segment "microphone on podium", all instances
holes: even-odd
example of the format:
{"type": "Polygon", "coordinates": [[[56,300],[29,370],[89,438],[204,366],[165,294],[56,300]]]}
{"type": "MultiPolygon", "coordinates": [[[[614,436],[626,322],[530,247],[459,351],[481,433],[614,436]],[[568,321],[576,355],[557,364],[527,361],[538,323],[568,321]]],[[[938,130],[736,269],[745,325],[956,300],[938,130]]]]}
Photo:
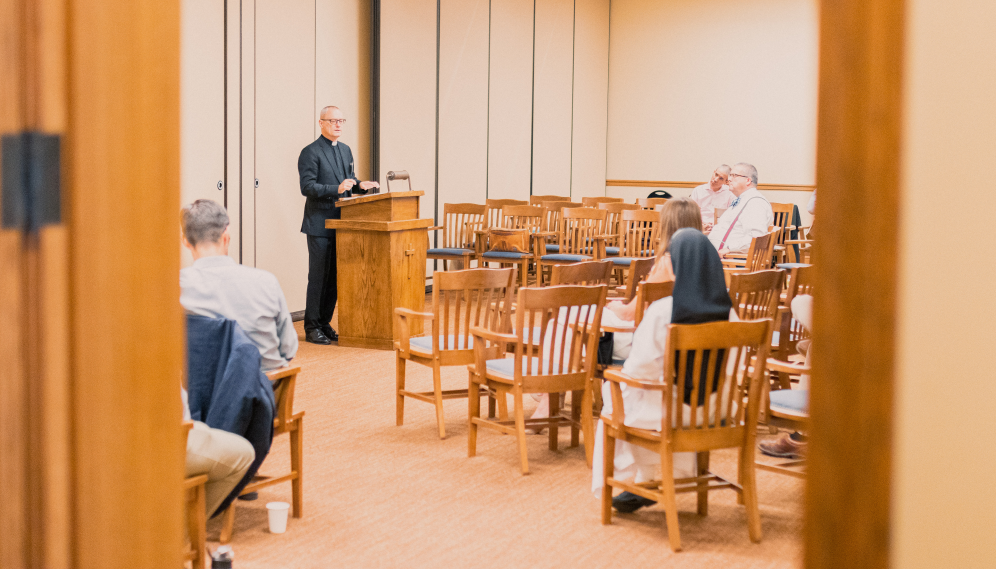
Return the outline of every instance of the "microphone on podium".
{"type": "Polygon", "coordinates": [[[387,180],[387,191],[390,192],[391,181],[397,182],[401,180],[406,180],[408,185],[408,190],[411,191],[411,183],[409,173],[404,170],[399,171],[389,171],[386,176],[387,180]]]}

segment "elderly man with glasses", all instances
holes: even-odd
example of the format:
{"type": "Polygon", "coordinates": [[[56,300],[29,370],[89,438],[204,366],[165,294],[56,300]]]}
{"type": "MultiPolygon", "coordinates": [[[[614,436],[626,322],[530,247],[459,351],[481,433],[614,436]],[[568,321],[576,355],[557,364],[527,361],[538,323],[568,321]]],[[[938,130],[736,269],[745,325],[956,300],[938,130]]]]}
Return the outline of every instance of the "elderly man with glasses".
{"type": "Polygon", "coordinates": [[[307,197],[301,231],[306,234],[309,254],[309,267],[304,322],[305,338],[308,342],[326,345],[338,340],[338,335],[330,325],[337,300],[337,266],[335,230],[325,228],[325,219],[339,219],[341,215],[337,200],[350,196],[356,187],[363,191],[379,187],[376,181],[360,182],[355,173],[352,153],[349,146],[339,141],[346,120],[339,107],[327,106],[321,110],[319,122],[321,136],[302,150],[298,164],[301,193],[307,197]]]}
{"type": "Polygon", "coordinates": [[[733,167],[729,177],[728,186],[735,197],[730,206],[716,222],[709,234],[709,240],[717,249],[721,257],[728,253],[746,253],[750,245],[752,238],[760,236],[767,232],[774,220],[772,207],[768,201],[757,189],[758,174],[755,166],[745,163],[738,163],[733,167]]]}

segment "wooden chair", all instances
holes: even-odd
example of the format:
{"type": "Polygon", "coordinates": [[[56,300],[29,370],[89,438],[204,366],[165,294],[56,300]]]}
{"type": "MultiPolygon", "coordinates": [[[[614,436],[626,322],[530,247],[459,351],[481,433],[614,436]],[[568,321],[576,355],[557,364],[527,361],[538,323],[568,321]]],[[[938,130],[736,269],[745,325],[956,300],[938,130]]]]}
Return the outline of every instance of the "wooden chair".
{"type": "Polygon", "coordinates": [[[746,254],[729,253],[721,260],[728,275],[732,272],[753,272],[770,269],[773,261],[773,249],[777,234],[781,230],[776,228],[758,237],[753,238],[746,254]]]}
{"type": "Polygon", "coordinates": [[[487,212],[487,205],[465,204],[452,204],[446,203],[444,207],[444,218],[443,225],[430,227],[429,231],[443,231],[443,246],[427,249],[427,259],[443,260],[445,271],[449,261],[461,261],[463,269],[470,268],[470,262],[476,255],[475,239],[476,231],[483,230],[487,212]]]}
{"type": "MultiPolygon", "coordinates": [[[[271,477],[257,475],[239,494],[246,495],[277,484],[290,482],[292,490],[292,517],[301,518],[303,514],[303,422],[304,412],[293,413],[293,403],[297,377],[302,368],[298,366],[281,368],[265,373],[273,385],[276,407],[273,436],[287,434],[290,438],[290,470],[282,475],[271,477]]],[[[223,523],[219,540],[221,544],[229,544],[233,532],[235,512],[235,501],[223,513],[223,523]]]]}
{"type": "Polygon", "coordinates": [[[536,264],[537,285],[543,286],[543,267],[558,264],[566,264],[594,260],[598,260],[598,248],[596,238],[602,236],[606,211],[589,208],[564,209],[558,232],[538,232],[534,245],[534,260],[536,264]],[[557,241],[557,252],[549,254],[546,239],[555,237],[557,241]]]}
{"type": "Polygon", "coordinates": [[[641,323],[647,308],[654,302],[673,294],[674,281],[664,281],[666,282],[652,283],[643,282],[639,284],[639,288],[637,294],[639,300],[636,309],[634,323],[636,328],[641,323]]]}
{"type": "Polygon", "coordinates": [[[607,238],[599,239],[599,258],[607,258],[611,260],[617,270],[618,277],[617,282],[623,282],[622,274],[628,271],[633,260],[638,259],[654,258],[658,242],[660,238],[660,214],[654,211],[640,210],[630,210],[621,212],[618,234],[619,253],[614,256],[608,254],[606,242],[607,238]]]}
{"type": "MultiPolygon", "coordinates": [[[[405,397],[434,404],[439,435],[442,440],[446,438],[443,402],[447,399],[466,398],[468,393],[465,389],[443,390],[441,384],[441,366],[466,366],[474,361],[473,340],[469,332],[472,327],[483,327],[490,330],[506,331],[510,324],[509,318],[512,292],[515,284],[515,269],[480,269],[449,272],[435,272],[433,276],[432,301],[432,312],[417,312],[401,307],[394,309],[400,337],[394,344],[396,355],[396,419],[398,427],[403,425],[405,397]],[[409,361],[431,367],[433,372],[433,390],[426,392],[406,391],[405,367],[409,361]],[[429,336],[409,337],[409,320],[415,318],[431,320],[431,332],[429,336]]],[[[489,359],[502,357],[504,353],[499,345],[485,350],[489,359]]],[[[495,403],[491,401],[491,410],[493,415],[495,403]]]]}
{"type": "Polygon", "coordinates": [[[718,222],[720,218],[725,212],[728,208],[714,208],[714,215],[713,222],[714,224],[718,223],[718,222]]]}
{"type": "Polygon", "coordinates": [[[693,325],[669,325],[664,368],[664,382],[637,380],[615,370],[607,370],[604,377],[611,382],[612,413],[600,415],[604,425],[604,484],[602,498],[602,524],[611,524],[613,487],[659,502],[664,508],[670,547],[677,553],[681,548],[675,493],[695,491],[698,495],[698,514],[708,514],[708,491],[727,488],[736,491],[746,506],[749,538],[758,543],[762,536],[757,497],[754,461],[756,427],[764,365],[753,365],[754,381],[738,381],[742,367],[737,365],[730,375],[727,363],[732,355],[739,360],[742,353],[756,355],[759,362],[767,361],[771,319],[754,322],[716,322],[693,325]],[[620,481],[613,478],[616,439],[657,452],[661,458],[661,480],[638,483],[620,481]],[[662,392],[663,410],[660,430],[647,430],[626,426],[622,386],[662,392]],[[709,453],[724,448],[739,448],[738,482],[733,482],[709,471],[709,453]],[[698,456],[698,475],[690,478],[674,479],[672,454],[676,452],[696,452],[698,456]],[[702,377],[715,378],[715,396],[705,397],[703,405],[698,403],[699,393],[708,393],[702,377]],[[691,381],[691,405],[683,402],[687,381],[691,381]]]}
{"type": "Polygon", "coordinates": [[[773,246],[773,253],[776,258],[776,262],[785,262],[790,259],[786,250],[786,241],[791,239],[791,231],[796,230],[796,226],[791,223],[795,205],[790,203],[786,204],[780,203],[771,203],[773,214],[773,226],[780,229],[780,232],[776,234],[776,240],[773,246]]]}
{"type": "Polygon", "coordinates": [[[598,205],[598,209],[603,209],[607,212],[605,228],[604,234],[606,235],[606,256],[612,256],[620,255],[619,242],[621,215],[623,211],[643,209],[638,204],[612,203],[603,203],[598,205]]]}
{"type": "MultiPolygon", "coordinates": [[[[205,474],[186,477],[183,484],[185,495],[185,514],[190,547],[183,552],[183,560],[192,562],[192,569],[205,569],[206,558],[206,507],[205,486],[209,477],[205,474]]],[[[193,421],[183,421],[182,426],[183,449],[187,448],[187,441],[190,431],[193,427],[193,421]]]]}
{"type": "MultiPolygon", "coordinates": [[[[502,266],[517,266],[521,286],[527,286],[530,265],[534,258],[532,242],[529,246],[529,251],[525,252],[505,251],[488,251],[488,240],[486,236],[478,239],[479,247],[478,264],[482,266],[497,262],[502,266]]],[[[547,215],[545,207],[525,205],[506,205],[502,211],[502,227],[506,229],[525,229],[532,236],[545,230],[544,223],[547,215]]]]}
{"type": "Polygon", "coordinates": [[[639,198],[634,202],[642,208],[648,210],[653,210],[656,206],[661,205],[667,202],[669,198],[639,198]]]}
{"type": "Polygon", "coordinates": [[[813,226],[807,227],[799,227],[799,239],[790,239],[785,241],[786,249],[788,256],[788,261],[794,263],[811,263],[812,250],[814,241],[812,232],[813,226]]]}
{"type": "MultiPolygon", "coordinates": [[[[769,426],[776,429],[780,428],[792,431],[808,431],[809,423],[809,391],[802,389],[782,389],[766,393],[762,400],[768,404],[764,411],[769,426]]],[[[756,461],[755,465],[758,469],[803,479],[807,476],[803,470],[807,462],[803,459],[788,459],[775,463],[756,461]]],[[[767,372],[790,375],[810,375],[811,368],[802,363],[795,363],[768,357],[767,364],[767,372]]],[[[768,389],[768,382],[762,382],[763,388],[768,389]]]]}
{"type": "Polygon", "coordinates": [[[551,270],[550,286],[567,285],[608,285],[612,272],[612,263],[608,261],[591,261],[579,263],[562,265],[554,265],[551,270]]]}
{"type": "Polygon", "coordinates": [[[590,207],[597,208],[600,204],[605,203],[623,203],[625,198],[603,197],[583,197],[582,200],[582,205],[586,207],[590,207]]]}
{"type": "Polygon", "coordinates": [[[754,320],[768,318],[775,319],[780,301],[781,292],[785,276],[785,271],[778,269],[746,273],[738,273],[730,275],[729,293],[734,310],[741,320],[754,320]]]}
{"type": "Polygon", "coordinates": [[[627,302],[631,300],[637,294],[638,288],[650,273],[656,261],[655,257],[648,257],[646,258],[633,258],[626,271],[625,284],[615,288],[615,293],[627,302]]]}
{"type": "MultiPolygon", "coordinates": [[[[542,205],[547,208],[547,212],[545,222],[545,231],[551,232],[555,233],[559,231],[561,217],[564,209],[571,209],[584,207],[580,203],[565,201],[545,201],[542,205]]],[[[556,244],[547,244],[546,252],[550,253],[554,253],[559,251],[556,244]]]]}
{"type": "MultiPolygon", "coordinates": [[[[798,321],[792,318],[791,311],[792,300],[797,296],[803,294],[813,295],[815,275],[815,268],[811,266],[792,268],[788,273],[786,279],[788,283],[787,290],[781,300],[781,305],[778,309],[778,318],[776,322],[776,331],[773,337],[773,351],[780,360],[787,362],[798,353],[799,342],[811,339],[811,334],[798,321]]],[[[791,388],[790,375],[786,373],[779,373],[779,384],[782,389],[791,388]]]]}
{"type": "Polygon", "coordinates": [[[480,426],[517,436],[522,474],[529,473],[525,426],[549,428],[549,449],[557,450],[559,425],[571,426],[571,446],[577,446],[579,428],[583,431],[586,457],[590,467],[593,445],[592,400],[592,382],[599,325],[606,298],[606,285],[596,286],[563,286],[540,288],[519,288],[514,333],[501,333],[478,327],[472,329],[476,363],[469,366],[469,392],[484,386],[497,393],[500,399],[510,392],[514,400],[514,421],[496,421],[480,418],[480,397],[469,397],[469,416],[468,457],[476,456],[477,431],[480,426]],[[550,397],[550,418],[524,419],[523,396],[530,393],[558,393],[572,391],[571,417],[560,416],[558,397],[550,397]],[[514,358],[490,359],[488,348],[497,345],[514,344],[514,358]]]}
{"type": "Polygon", "coordinates": [[[545,202],[550,201],[555,201],[570,202],[571,200],[570,196],[544,195],[531,195],[529,199],[529,205],[541,205],[545,202]]]}
{"type": "Polygon", "coordinates": [[[502,227],[502,208],[506,206],[511,206],[528,205],[528,201],[509,199],[487,199],[485,204],[487,209],[486,219],[485,217],[486,228],[495,227],[502,227]]]}

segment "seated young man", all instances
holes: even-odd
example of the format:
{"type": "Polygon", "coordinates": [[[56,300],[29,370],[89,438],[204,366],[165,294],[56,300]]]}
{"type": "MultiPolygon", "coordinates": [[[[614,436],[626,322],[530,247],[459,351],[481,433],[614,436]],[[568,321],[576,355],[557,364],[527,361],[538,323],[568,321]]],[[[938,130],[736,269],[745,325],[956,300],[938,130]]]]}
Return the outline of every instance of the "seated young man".
{"type": "Polygon", "coordinates": [[[266,271],[238,264],[228,256],[230,239],[228,214],[222,206],[211,200],[198,200],[182,209],[183,244],[192,252],[194,263],[180,272],[181,304],[190,313],[202,316],[235,320],[260,351],[263,372],[286,366],[296,354],[298,347],[298,337],[293,325],[284,295],[275,276],[266,271]]]}
{"type": "MultiPolygon", "coordinates": [[[[255,458],[254,448],[246,439],[238,435],[210,427],[199,421],[194,421],[194,425],[188,435],[186,453],[186,476],[208,475],[208,480],[205,486],[206,516],[211,517],[226,498],[244,477],[255,458]]],[[[191,420],[186,391],[181,388],[184,420],[191,420]]]]}

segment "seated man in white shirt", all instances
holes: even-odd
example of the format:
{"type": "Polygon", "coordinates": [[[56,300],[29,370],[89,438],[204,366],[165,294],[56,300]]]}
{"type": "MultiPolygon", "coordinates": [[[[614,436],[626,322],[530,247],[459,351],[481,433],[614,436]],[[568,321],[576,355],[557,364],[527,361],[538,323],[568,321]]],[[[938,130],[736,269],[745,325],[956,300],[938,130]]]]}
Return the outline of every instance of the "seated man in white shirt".
{"type": "Polygon", "coordinates": [[[211,200],[198,200],[182,209],[183,244],[193,253],[194,263],[180,272],[181,303],[188,313],[214,318],[224,318],[235,320],[260,351],[262,358],[261,368],[265,372],[286,366],[296,354],[298,347],[298,337],[293,325],[284,295],[276,277],[267,271],[238,264],[228,256],[230,239],[228,214],[222,206],[211,200]]]}
{"type": "Polygon", "coordinates": [[[719,208],[728,208],[735,197],[727,185],[731,169],[729,165],[723,164],[713,172],[710,182],[694,187],[690,197],[700,206],[703,227],[704,231],[709,231],[714,224],[714,209],[719,208]]]}
{"type": "Polygon", "coordinates": [[[745,163],[738,163],[730,170],[729,187],[735,198],[728,209],[723,214],[709,233],[709,239],[722,257],[729,253],[747,253],[752,239],[766,233],[774,221],[773,211],[769,202],[757,189],[758,174],[755,166],[745,163]]]}

